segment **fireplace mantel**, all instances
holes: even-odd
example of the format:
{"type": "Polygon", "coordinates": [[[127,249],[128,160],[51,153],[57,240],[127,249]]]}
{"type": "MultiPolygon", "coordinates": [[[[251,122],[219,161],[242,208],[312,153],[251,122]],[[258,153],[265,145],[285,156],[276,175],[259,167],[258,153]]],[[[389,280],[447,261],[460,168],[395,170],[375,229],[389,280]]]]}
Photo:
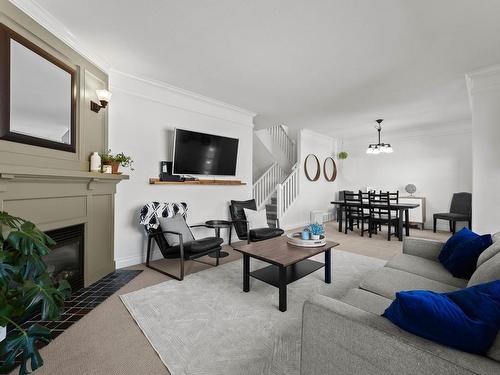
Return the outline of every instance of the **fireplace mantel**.
{"type": "Polygon", "coordinates": [[[116,175],[67,170],[46,169],[17,166],[0,166],[0,209],[33,222],[45,231],[57,229],[79,224],[84,224],[85,228],[84,271],[84,285],[88,286],[115,269],[114,256],[114,197],[117,183],[130,177],[126,175],[116,175]]]}

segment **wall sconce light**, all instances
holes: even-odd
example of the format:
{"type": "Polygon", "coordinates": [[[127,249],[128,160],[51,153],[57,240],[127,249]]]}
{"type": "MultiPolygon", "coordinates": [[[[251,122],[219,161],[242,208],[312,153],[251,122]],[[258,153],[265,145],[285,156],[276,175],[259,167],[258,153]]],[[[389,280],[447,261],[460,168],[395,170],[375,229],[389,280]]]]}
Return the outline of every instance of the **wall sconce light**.
{"type": "Polygon", "coordinates": [[[107,105],[112,95],[110,91],[104,90],[96,90],[96,93],[100,104],[97,103],[93,101],[91,101],[91,110],[97,113],[99,112],[101,108],[106,108],[107,105]]]}

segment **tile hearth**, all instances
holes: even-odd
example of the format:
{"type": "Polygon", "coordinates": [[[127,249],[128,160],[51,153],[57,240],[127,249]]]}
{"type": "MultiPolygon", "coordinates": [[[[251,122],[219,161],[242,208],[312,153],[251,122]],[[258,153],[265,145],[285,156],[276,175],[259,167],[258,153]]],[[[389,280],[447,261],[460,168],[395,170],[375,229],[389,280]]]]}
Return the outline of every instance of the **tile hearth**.
{"type": "MultiPolygon", "coordinates": [[[[41,324],[51,330],[52,339],[56,338],[71,326],[77,322],[113,294],[133,279],[143,271],[141,270],[118,270],[113,272],[86,288],[83,288],[73,293],[69,299],[65,303],[65,307],[64,312],[57,321],[41,321],[39,313],[21,324],[21,328],[25,329],[35,323],[41,324]]],[[[38,342],[36,347],[40,348],[48,344],[38,342]]],[[[0,364],[2,359],[0,357],[0,364]]]]}

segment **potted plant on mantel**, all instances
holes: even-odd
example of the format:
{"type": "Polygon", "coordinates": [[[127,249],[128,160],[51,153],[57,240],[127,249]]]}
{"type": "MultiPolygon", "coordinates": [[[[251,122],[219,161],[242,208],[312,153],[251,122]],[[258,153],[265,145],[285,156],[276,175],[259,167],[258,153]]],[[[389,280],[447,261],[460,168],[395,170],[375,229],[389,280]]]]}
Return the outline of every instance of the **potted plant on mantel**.
{"type": "MultiPolygon", "coordinates": [[[[6,337],[0,340],[0,373],[9,373],[16,365],[16,359],[20,360],[19,374],[23,375],[35,370],[43,365],[43,361],[38,351],[37,346],[39,342],[48,343],[51,338],[51,332],[48,328],[35,323],[27,327],[21,323],[38,313],[43,321],[50,321],[57,320],[63,312],[64,301],[71,293],[69,283],[65,280],[61,280],[56,283],[51,279],[44,262],[42,256],[50,252],[49,246],[56,244],[53,240],[36,227],[33,223],[0,211],[0,331],[7,332],[6,337]]],[[[0,339],[5,336],[0,334],[0,339]]]]}
{"type": "Polygon", "coordinates": [[[133,165],[133,161],[131,157],[126,155],[122,152],[115,155],[111,154],[111,150],[107,150],[105,153],[101,154],[101,165],[110,165],[112,170],[112,174],[120,174],[119,169],[120,166],[126,167],[130,167],[131,170],[134,170],[132,166],[133,165]]]}

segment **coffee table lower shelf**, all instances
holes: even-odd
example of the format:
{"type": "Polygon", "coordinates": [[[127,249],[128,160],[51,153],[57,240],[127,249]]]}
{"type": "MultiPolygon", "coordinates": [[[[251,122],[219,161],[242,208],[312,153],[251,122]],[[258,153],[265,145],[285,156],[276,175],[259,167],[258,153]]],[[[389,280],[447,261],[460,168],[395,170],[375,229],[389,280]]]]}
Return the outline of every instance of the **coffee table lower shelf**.
{"type": "MultiPolygon", "coordinates": [[[[287,285],[312,273],[325,266],[325,264],[314,260],[306,259],[290,266],[286,267],[286,283],[287,285]]],[[[270,265],[263,268],[250,272],[250,276],[273,286],[279,288],[280,284],[279,277],[279,271],[280,267],[275,265],[270,265]]]]}

